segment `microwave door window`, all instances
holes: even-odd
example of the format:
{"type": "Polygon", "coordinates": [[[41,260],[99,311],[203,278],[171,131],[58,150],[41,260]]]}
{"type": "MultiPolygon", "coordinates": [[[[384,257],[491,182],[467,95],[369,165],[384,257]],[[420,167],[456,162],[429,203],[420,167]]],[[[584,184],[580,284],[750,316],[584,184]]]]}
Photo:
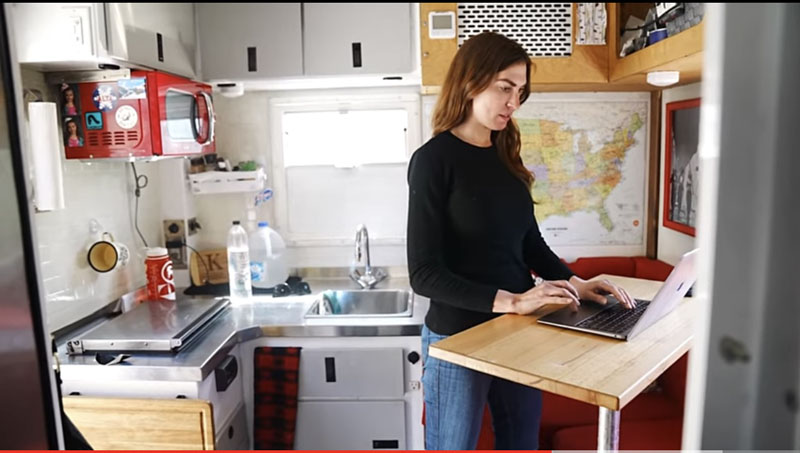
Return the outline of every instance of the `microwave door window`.
{"type": "Polygon", "coordinates": [[[211,139],[210,135],[211,133],[211,108],[210,103],[205,94],[202,93],[196,97],[195,105],[196,109],[196,130],[197,133],[196,138],[198,143],[203,144],[207,144],[211,139]]]}
{"type": "Polygon", "coordinates": [[[196,141],[198,137],[198,130],[200,126],[198,115],[198,107],[194,96],[189,93],[173,90],[168,90],[166,96],[166,129],[169,136],[172,141],[196,141]]]}

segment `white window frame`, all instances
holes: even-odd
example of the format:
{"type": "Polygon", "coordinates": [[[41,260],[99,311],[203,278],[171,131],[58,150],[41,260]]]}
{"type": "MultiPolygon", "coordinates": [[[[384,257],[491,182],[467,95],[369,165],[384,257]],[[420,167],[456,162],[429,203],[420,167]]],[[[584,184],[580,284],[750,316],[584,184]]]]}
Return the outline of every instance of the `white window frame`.
{"type": "MultiPolygon", "coordinates": [[[[406,166],[411,155],[421,144],[421,96],[417,93],[398,93],[350,94],[332,95],[328,96],[312,95],[274,98],[270,100],[270,130],[271,160],[275,194],[275,221],[287,245],[291,247],[310,247],[353,246],[353,237],[309,237],[289,231],[288,188],[284,163],[283,134],[283,114],[288,113],[307,112],[314,111],[404,109],[408,114],[406,149],[406,166]]],[[[405,236],[398,237],[370,237],[370,245],[405,245],[405,236]]],[[[366,164],[363,166],[376,165],[395,165],[393,164],[366,164]]]]}

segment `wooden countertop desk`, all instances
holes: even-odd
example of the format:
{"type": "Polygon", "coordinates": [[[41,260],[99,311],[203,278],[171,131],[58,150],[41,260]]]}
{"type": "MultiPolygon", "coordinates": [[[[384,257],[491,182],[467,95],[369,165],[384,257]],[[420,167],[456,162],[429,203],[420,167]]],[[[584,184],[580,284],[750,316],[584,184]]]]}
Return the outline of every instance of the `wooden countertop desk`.
{"type": "MultiPolygon", "coordinates": [[[[431,356],[488,374],[599,406],[600,420],[598,439],[598,451],[616,450],[618,445],[619,411],[684,354],[689,350],[692,338],[695,307],[690,298],[685,298],[676,309],[629,341],[625,341],[539,324],[535,320],[546,312],[529,316],[507,315],[494,319],[452,336],[431,346],[429,352],[431,356]]],[[[663,282],[608,275],[601,275],[594,278],[605,278],[626,289],[634,298],[651,300],[663,282]]]]}

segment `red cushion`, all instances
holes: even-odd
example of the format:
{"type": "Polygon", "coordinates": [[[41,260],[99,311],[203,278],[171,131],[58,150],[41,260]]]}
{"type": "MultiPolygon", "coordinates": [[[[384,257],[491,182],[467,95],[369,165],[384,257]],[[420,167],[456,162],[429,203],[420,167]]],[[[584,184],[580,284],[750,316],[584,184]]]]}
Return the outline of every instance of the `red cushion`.
{"type": "MultiPolygon", "coordinates": [[[[543,396],[543,412],[540,430],[540,448],[547,449],[556,449],[553,439],[555,433],[569,426],[597,424],[599,414],[598,407],[590,404],[545,392],[543,396]]],[[[672,418],[682,418],[682,404],[669,397],[664,391],[640,394],[621,411],[621,422],[642,420],[672,418]]]]}
{"type": "Polygon", "coordinates": [[[579,258],[575,261],[567,264],[574,273],[584,279],[589,279],[601,274],[608,274],[664,281],[672,270],[673,266],[659,260],[638,256],[640,257],[587,257],[579,258]]]}
{"type": "Polygon", "coordinates": [[[639,278],[663,281],[667,278],[674,267],[662,261],[641,257],[635,257],[633,258],[635,270],[634,277],[639,278]]]}
{"type": "Polygon", "coordinates": [[[494,434],[493,430],[490,410],[487,404],[484,409],[481,429],[477,445],[475,450],[495,450],[494,439],[494,434]]]}
{"type": "Polygon", "coordinates": [[[659,381],[663,388],[665,395],[680,404],[682,412],[685,398],[685,393],[687,377],[688,359],[689,353],[687,352],[662,374],[659,381]]]}
{"type": "Polygon", "coordinates": [[[579,277],[585,279],[589,279],[603,273],[617,275],[632,277],[635,275],[635,268],[633,260],[629,257],[592,257],[588,258],[578,258],[575,262],[566,264],[579,277]]]}
{"type": "MultiPolygon", "coordinates": [[[[677,450],[681,449],[682,433],[682,418],[669,418],[671,419],[636,421],[621,421],[620,426],[620,433],[619,446],[620,450],[677,450]]],[[[562,429],[554,434],[552,450],[595,450],[597,446],[597,425],[586,425],[562,429]]],[[[622,414],[626,413],[623,408],[622,414]]]]}

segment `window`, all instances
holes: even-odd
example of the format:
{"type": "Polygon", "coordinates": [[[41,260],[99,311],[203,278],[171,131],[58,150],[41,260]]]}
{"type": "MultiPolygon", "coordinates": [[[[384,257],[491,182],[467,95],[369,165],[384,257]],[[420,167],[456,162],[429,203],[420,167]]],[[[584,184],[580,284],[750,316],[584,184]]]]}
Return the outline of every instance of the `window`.
{"type": "Polygon", "coordinates": [[[408,112],[403,109],[387,109],[383,110],[356,110],[301,112],[288,112],[283,114],[283,143],[284,167],[320,165],[333,165],[337,167],[353,167],[366,164],[385,163],[404,163],[407,158],[407,148],[408,112]]]}
{"type": "Polygon", "coordinates": [[[406,92],[401,94],[361,95],[329,97],[276,98],[271,101],[272,149],[276,218],[281,233],[291,246],[315,246],[352,245],[357,225],[362,223],[368,226],[371,244],[404,245],[407,216],[407,192],[406,173],[409,155],[420,146],[420,95],[406,92]]]}

